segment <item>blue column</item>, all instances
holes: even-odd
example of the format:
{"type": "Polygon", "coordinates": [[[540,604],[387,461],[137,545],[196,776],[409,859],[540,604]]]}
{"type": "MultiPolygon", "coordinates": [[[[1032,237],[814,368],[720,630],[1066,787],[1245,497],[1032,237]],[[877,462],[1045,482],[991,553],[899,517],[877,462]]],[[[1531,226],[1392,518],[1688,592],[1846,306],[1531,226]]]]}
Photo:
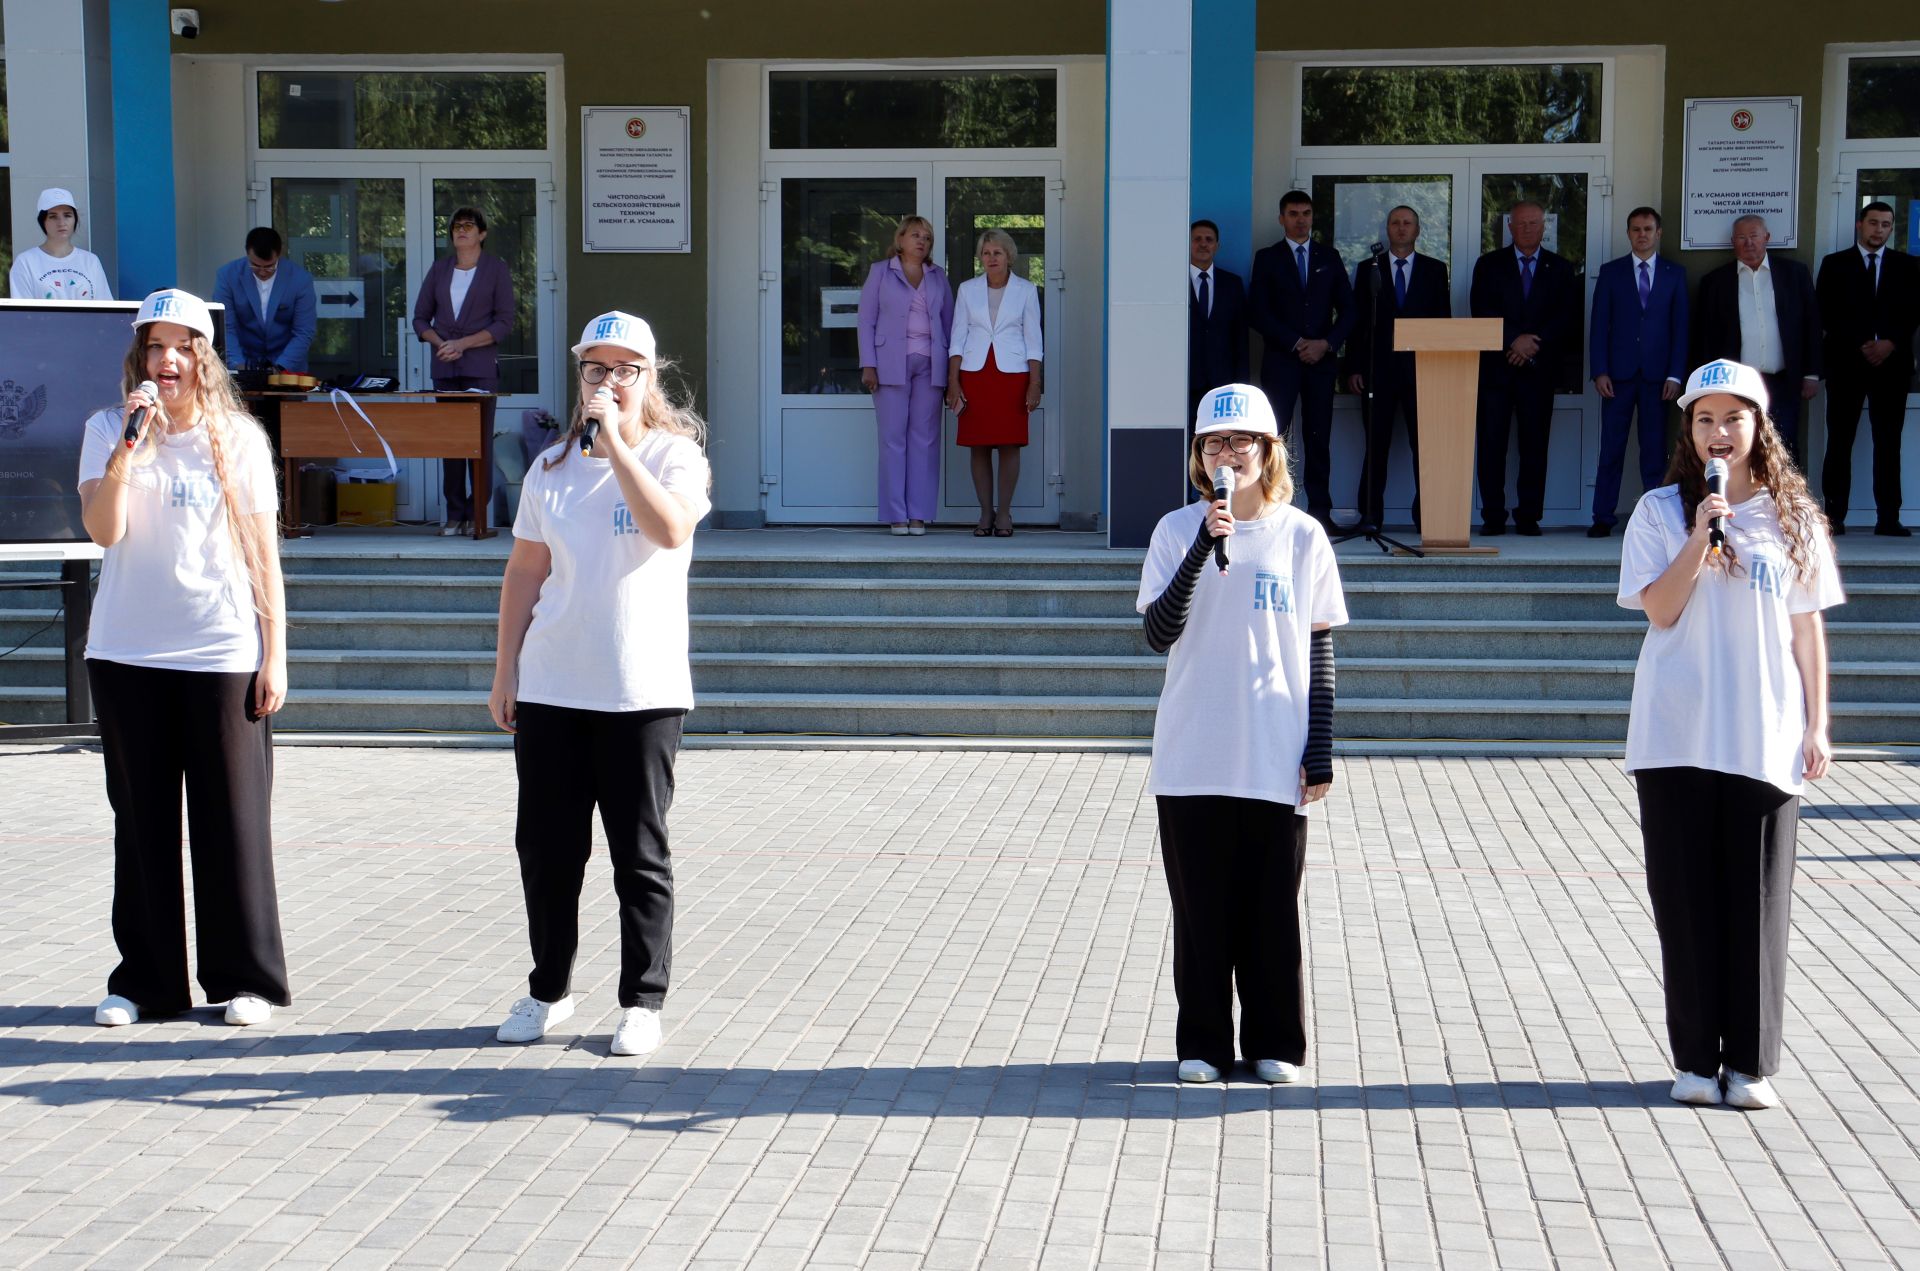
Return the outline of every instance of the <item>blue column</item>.
{"type": "Polygon", "coordinates": [[[1256,18],[1256,0],[1193,0],[1193,72],[1191,82],[1191,219],[1211,219],[1220,226],[1219,265],[1247,279],[1252,257],[1256,18]]]}
{"type": "Polygon", "coordinates": [[[167,0],[110,0],[110,47],[112,67],[112,121],[118,266],[115,296],[138,299],[153,290],[177,285],[176,231],[169,18],[167,0]]]}

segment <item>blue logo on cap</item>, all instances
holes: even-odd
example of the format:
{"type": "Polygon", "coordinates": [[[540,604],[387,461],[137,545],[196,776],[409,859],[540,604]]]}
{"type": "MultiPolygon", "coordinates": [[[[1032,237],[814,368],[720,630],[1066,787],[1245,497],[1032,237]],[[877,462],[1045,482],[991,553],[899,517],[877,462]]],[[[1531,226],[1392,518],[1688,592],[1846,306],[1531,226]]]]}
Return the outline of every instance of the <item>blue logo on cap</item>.
{"type": "Polygon", "coordinates": [[[174,295],[162,295],[155,299],[152,311],[152,317],[156,319],[176,315],[180,309],[179,301],[174,295]]]}
{"type": "Polygon", "coordinates": [[[1699,388],[1705,388],[1723,385],[1731,385],[1735,379],[1735,364],[1724,361],[1718,361],[1702,367],[1700,373],[1699,388]]]}
{"type": "Polygon", "coordinates": [[[594,340],[626,340],[628,336],[628,324],[625,320],[612,316],[605,316],[598,320],[594,332],[594,340]]]}
{"type": "Polygon", "coordinates": [[[1212,416],[1215,420],[1245,418],[1250,414],[1250,403],[1246,394],[1234,392],[1216,394],[1213,405],[1212,416]]]}

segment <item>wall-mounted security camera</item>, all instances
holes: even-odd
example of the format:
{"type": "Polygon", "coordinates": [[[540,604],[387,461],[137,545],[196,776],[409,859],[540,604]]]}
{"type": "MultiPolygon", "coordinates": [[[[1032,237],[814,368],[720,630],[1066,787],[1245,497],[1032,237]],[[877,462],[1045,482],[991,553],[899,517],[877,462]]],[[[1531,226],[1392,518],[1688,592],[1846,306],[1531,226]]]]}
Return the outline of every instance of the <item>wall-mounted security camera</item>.
{"type": "Polygon", "coordinates": [[[196,39],[200,32],[201,24],[199,10],[192,8],[173,8],[170,13],[172,34],[185,39],[196,39]]]}

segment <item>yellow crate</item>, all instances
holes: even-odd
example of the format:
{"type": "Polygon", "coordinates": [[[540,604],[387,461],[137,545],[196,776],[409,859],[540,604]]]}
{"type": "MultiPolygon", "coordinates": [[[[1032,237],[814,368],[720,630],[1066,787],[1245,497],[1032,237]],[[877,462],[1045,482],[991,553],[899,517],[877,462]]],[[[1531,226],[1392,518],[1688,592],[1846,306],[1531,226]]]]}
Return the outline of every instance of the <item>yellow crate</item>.
{"type": "Polygon", "coordinates": [[[383,526],[397,524],[395,515],[397,486],[390,482],[349,482],[340,484],[337,490],[337,523],[367,526],[383,526]]]}

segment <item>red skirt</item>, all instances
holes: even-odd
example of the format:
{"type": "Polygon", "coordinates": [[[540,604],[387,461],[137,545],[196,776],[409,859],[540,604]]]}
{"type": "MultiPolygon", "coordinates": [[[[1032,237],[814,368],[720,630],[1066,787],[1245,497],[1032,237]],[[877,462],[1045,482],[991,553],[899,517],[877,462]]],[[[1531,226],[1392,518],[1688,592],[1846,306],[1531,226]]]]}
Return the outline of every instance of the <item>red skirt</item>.
{"type": "Polygon", "coordinates": [[[991,349],[981,371],[960,371],[960,388],[966,404],[958,417],[957,444],[963,446],[1026,446],[1029,442],[1029,420],[1025,399],[1031,372],[1024,370],[1016,374],[1002,372],[997,367],[993,353],[991,349]]]}

